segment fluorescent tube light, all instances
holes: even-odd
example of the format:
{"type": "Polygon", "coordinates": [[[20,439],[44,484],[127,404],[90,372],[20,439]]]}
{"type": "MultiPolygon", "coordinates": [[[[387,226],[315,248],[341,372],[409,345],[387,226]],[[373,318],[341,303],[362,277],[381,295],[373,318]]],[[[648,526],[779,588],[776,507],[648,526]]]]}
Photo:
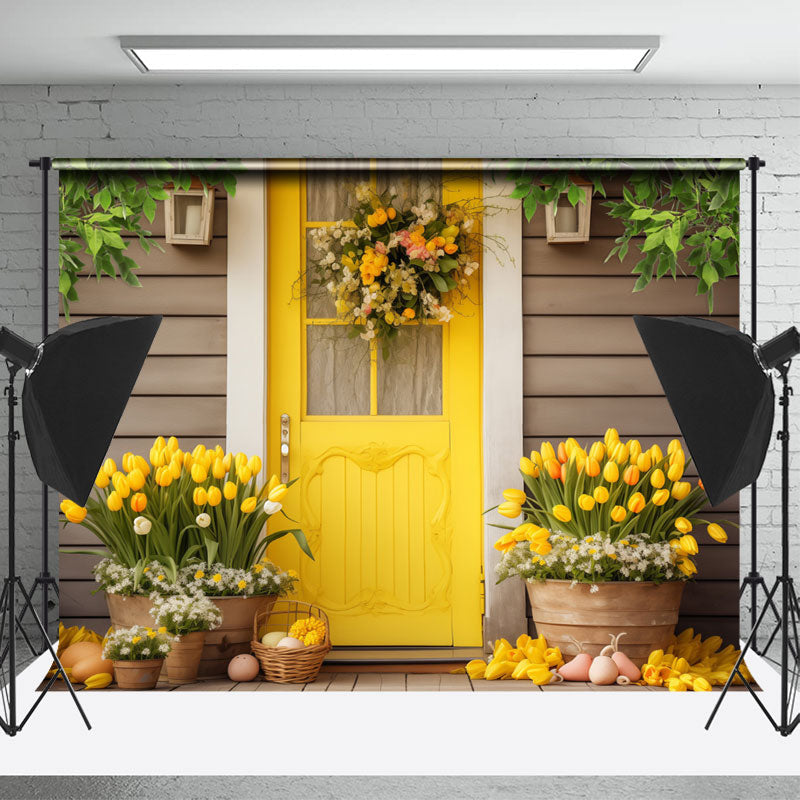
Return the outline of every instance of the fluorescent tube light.
{"type": "Polygon", "coordinates": [[[640,72],[658,47],[659,37],[477,37],[473,36],[453,37],[373,37],[304,36],[300,37],[128,37],[121,39],[121,47],[141,71],[146,73],[221,72],[305,73],[353,72],[386,73],[440,72],[449,73],[602,72],[640,72]]]}

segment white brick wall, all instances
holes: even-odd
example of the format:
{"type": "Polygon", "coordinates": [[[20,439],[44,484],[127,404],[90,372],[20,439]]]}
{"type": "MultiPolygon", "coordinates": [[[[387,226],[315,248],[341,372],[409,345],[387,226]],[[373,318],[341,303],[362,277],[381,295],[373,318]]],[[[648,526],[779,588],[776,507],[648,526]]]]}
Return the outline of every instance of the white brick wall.
{"type": "MultiPolygon", "coordinates": [[[[172,156],[189,157],[346,157],[679,156],[744,157],[758,153],[768,164],[759,176],[761,218],[759,338],[763,338],[800,319],[800,143],[800,87],[710,86],[469,85],[327,86],[164,86],[143,84],[115,86],[0,86],[0,324],[10,324],[33,339],[38,337],[39,176],[26,162],[41,155],[108,157],[172,156]]],[[[763,473],[761,548],[764,572],[771,577],[778,559],[779,464],[773,447],[763,473]]],[[[21,560],[27,578],[36,574],[38,559],[38,489],[29,464],[22,464],[19,523],[21,560]]],[[[749,294],[749,179],[742,177],[742,318],[747,323],[749,294]]],[[[793,411],[793,516],[800,522],[800,396],[793,411]]],[[[0,458],[0,487],[5,485],[5,462],[0,458]]],[[[795,566],[800,562],[800,537],[796,537],[795,566]]],[[[742,555],[749,553],[744,529],[742,555]]],[[[742,495],[745,520],[748,494],[742,495]]],[[[6,501],[0,489],[0,509],[6,501]]]]}

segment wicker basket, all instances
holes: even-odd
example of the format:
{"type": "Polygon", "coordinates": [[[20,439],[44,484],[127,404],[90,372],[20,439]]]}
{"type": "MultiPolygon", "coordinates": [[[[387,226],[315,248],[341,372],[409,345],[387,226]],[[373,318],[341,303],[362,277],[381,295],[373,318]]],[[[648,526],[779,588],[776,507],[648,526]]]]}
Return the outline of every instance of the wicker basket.
{"type": "Polygon", "coordinates": [[[309,683],[316,679],[325,657],[331,648],[329,632],[330,627],[327,616],[321,608],[301,601],[277,601],[271,609],[257,613],[254,620],[251,650],[260,663],[263,674],[267,681],[282,683],[309,683]],[[286,635],[295,621],[309,616],[321,619],[326,625],[325,643],[296,649],[267,647],[260,642],[266,632],[279,631],[286,635]]]}

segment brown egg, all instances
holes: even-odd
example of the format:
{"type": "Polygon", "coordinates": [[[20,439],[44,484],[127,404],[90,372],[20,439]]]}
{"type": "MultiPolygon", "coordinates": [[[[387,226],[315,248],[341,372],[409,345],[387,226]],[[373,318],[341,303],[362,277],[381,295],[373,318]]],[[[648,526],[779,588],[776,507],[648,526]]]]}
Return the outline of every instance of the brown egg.
{"type": "Polygon", "coordinates": [[[101,673],[108,673],[113,674],[113,664],[111,660],[104,659],[99,654],[84,658],[77,662],[72,668],[71,674],[73,682],[78,683],[82,683],[92,676],[101,673]]]}
{"type": "Polygon", "coordinates": [[[228,675],[230,680],[238,682],[246,682],[254,680],[257,676],[259,672],[259,664],[257,660],[254,656],[247,654],[236,655],[229,663],[228,668],[228,675]]]}
{"type": "Polygon", "coordinates": [[[72,668],[75,664],[84,659],[93,656],[102,657],[102,645],[99,643],[85,641],[73,644],[67,647],[60,658],[60,660],[64,668],[72,668]]]}

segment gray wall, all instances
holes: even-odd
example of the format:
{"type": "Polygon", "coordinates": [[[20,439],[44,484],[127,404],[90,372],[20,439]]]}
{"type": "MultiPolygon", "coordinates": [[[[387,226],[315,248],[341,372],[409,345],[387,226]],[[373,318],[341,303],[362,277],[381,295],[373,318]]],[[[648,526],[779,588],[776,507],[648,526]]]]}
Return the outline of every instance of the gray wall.
{"type": "MultiPolygon", "coordinates": [[[[0,86],[0,322],[36,340],[39,333],[39,176],[26,162],[41,155],[108,157],[174,156],[187,157],[325,157],[698,156],[721,157],[760,155],[768,162],[760,177],[760,268],[759,339],[800,320],[800,282],[796,269],[800,260],[800,87],[726,86],[457,85],[385,86],[159,86],[141,84],[133,86],[0,86]]],[[[20,563],[27,582],[38,572],[38,485],[25,453],[20,460],[19,515],[20,563]]],[[[763,474],[761,552],[765,574],[773,576],[778,558],[779,464],[773,447],[763,474]]],[[[742,320],[746,327],[749,316],[749,220],[746,212],[742,220],[742,320]]],[[[795,404],[792,473],[795,488],[800,482],[800,406],[795,404]]],[[[742,209],[749,210],[749,179],[744,176],[742,209]]],[[[748,555],[748,532],[743,529],[742,556],[748,555]]],[[[800,512],[800,493],[794,491],[793,514],[800,512]]],[[[0,458],[0,486],[5,487],[5,462],[0,458]]],[[[0,511],[5,511],[5,491],[0,488],[0,511]]],[[[0,537],[4,562],[6,537],[0,537]]]]}

